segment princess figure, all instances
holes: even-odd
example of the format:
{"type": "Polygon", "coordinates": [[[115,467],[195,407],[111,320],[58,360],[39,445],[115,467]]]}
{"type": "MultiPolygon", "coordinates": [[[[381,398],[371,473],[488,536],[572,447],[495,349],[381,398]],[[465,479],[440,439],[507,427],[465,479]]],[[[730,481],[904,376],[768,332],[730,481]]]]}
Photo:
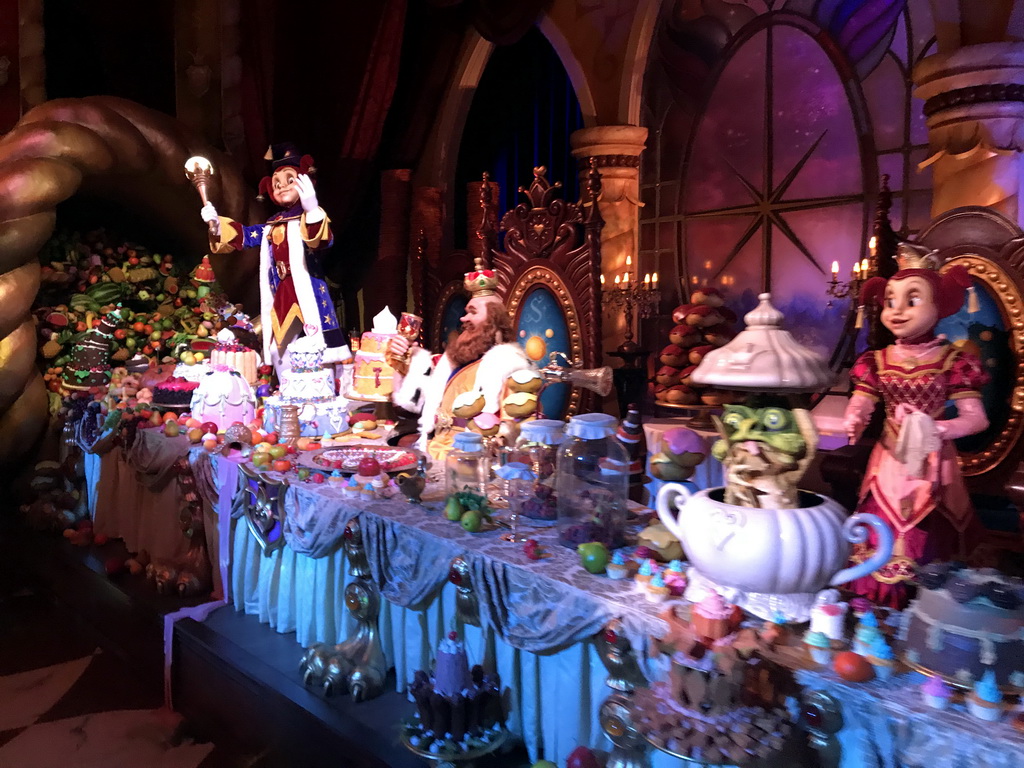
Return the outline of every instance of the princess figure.
{"type": "MultiPolygon", "coordinates": [[[[852,444],[861,436],[880,398],[885,410],[884,432],[872,451],[859,496],[858,512],[872,512],[886,521],[894,533],[893,557],[885,567],[852,583],[853,590],[879,604],[902,609],[908,600],[906,581],[912,577],[915,564],[965,557],[977,521],[958,465],[955,439],[981,432],[989,426],[979,390],[989,380],[976,356],[933,334],[939,319],[958,313],[971,282],[966,269],[955,265],[940,276],[936,254],[914,244],[902,243],[896,256],[900,269],[891,279],[870,278],[861,289],[860,304],[871,298],[881,303],[881,323],[894,334],[897,342],[881,350],[862,353],[850,373],[855,389],[845,412],[844,427],[852,444]],[[955,403],[957,416],[944,418],[947,401],[955,403]]],[[[859,562],[869,557],[869,547],[859,544],[852,559],[859,562]]]]}

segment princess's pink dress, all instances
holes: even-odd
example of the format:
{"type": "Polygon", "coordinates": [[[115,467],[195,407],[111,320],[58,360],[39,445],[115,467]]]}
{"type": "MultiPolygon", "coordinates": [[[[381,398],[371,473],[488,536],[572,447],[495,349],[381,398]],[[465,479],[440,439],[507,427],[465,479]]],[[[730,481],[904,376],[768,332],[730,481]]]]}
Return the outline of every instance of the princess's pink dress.
{"type": "MultiPolygon", "coordinates": [[[[853,590],[878,604],[902,609],[907,601],[906,581],[913,576],[914,564],[964,558],[975,541],[978,524],[960,472],[954,439],[982,431],[988,426],[979,389],[989,380],[977,357],[937,338],[920,343],[898,342],[879,351],[866,352],[857,360],[850,374],[856,386],[847,411],[847,423],[865,424],[880,397],[884,403],[885,421],[883,433],[870,456],[857,511],[875,513],[893,529],[895,540],[891,562],[874,573],[852,583],[853,590]],[[940,449],[926,457],[921,477],[914,477],[894,454],[904,414],[912,408],[935,418],[942,439],[940,449]],[[943,420],[947,400],[956,401],[957,418],[943,420]]],[[[875,547],[873,539],[855,548],[853,559],[858,562],[868,558],[875,547]]]]}

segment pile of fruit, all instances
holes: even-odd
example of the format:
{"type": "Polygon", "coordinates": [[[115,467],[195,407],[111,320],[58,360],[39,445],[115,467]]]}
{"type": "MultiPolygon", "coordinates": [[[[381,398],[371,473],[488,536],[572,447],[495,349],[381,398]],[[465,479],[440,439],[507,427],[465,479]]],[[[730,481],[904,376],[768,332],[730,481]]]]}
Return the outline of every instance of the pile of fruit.
{"type": "Polygon", "coordinates": [[[471,533],[479,532],[491,519],[492,510],[486,499],[478,494],[467,491],[462,491],[451,495],[447,498],[444,514],[447,519],[453,522],[459,522],[463,529],[471,533]]]}
{"type": "Polygon", "coordinates": [[[61,392],[61,377],[76,345],[100,320],[120,306],[122,319],[114,335],[111,352],[111,365],[117,367],[140,355],[154,362],[202,362],[205,354],[195,342],[213,335],[226,321],[217,310],[225,303],[218,291],[206,258],[191,278],[181,276],[172,255],[153,253],[134,243],[120,243],[102,229],[82,236],[70,233],[58,233],[41,249],[41,285],[34,309],[40,354],[46,365],[44,377],[51,392],[61,392]]]}

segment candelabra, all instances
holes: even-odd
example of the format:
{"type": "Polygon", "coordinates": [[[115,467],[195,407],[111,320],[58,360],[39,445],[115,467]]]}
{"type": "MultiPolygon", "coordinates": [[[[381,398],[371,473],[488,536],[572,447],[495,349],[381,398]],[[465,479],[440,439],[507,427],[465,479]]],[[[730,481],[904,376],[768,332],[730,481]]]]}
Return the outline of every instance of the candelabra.
{"type": "MultiPolygon", "coordinates": [[[[850,297],[856,302],[860,288],[869,275],[869,260],[865,258],[859,262],[855,262],[851,271],[850,281],[842,281],[838,280],[839,266],[837,261],[832,261],[831,279],[826,289],[826,293],[830,298],[826,306],[830,308],[833,306],[832,299],[843,299],[850,297]]],[[[875,249],[872,244],[872,251],[875,249]]]]}
{"type": "MultiPolygon", "coordinates": [[[[612,310],[624,310],[625,320],[625,337],[623,343],[616,350],[616,356],[622,357],[630,366],[629,357],[641,354],[639,346],[634,340],[633,327],[634,313],[640,318],[649,318],[660,303],[661,295],[658,286],[658,273],[646,274],[642,282],[630,273],[631,257],[627,256],[626,263],[626,271],[620,276],[615,276],[613,287],[604,289],[604,303],[612,310]]],[[[601,283],[605,286],[605,279],[602,274],[601,283]]]]}

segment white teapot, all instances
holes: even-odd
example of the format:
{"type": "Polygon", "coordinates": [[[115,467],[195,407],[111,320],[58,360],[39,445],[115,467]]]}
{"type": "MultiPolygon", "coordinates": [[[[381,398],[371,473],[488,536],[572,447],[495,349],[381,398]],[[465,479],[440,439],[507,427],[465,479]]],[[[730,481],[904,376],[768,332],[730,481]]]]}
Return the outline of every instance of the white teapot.
{"type": "Polygon", "coordinates": [[[659,490],[655,507],[662,522],[682,542],[687,556],[699,575],[710,581],[730,601],[767,620],[777,611],[781,611],[789,621],[807,621],[817,591],[860,578],[887,564],[893,547],[893,533],[878,516],[866,513],[850,515],[833,499],[799,490],[801,508],[771,509],[724,504],[724,488],[707,489],[692,495],[682,484],[668,483],[659,490]],[[879,545],[871,559],[852,567],[846,567],[853,543],[866,541],[869,526],[875,530],[879,545]]]}

